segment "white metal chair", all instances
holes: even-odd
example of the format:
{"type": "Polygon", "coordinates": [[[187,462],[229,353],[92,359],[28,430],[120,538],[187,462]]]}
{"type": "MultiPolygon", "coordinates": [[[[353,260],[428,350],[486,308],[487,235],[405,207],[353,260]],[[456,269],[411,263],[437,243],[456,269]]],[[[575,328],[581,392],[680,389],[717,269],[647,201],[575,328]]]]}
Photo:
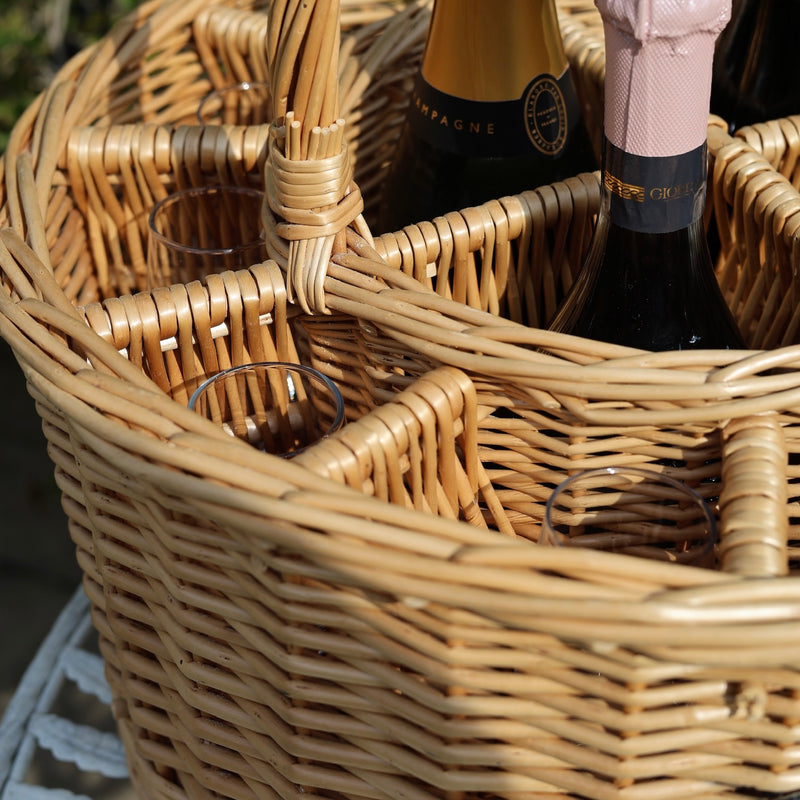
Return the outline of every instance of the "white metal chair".
{"type": "Polygon", "coordinates": [[[93,648],[96,637],[89,614],[89,601],[80,586],[62,611],[25,672],[0,722],[0,800],[68,800],[73,797],[100,800],[132,793],[122,743],[117,735],[110,708],[111,696],[104,675],[103,659],[93,648]]]}

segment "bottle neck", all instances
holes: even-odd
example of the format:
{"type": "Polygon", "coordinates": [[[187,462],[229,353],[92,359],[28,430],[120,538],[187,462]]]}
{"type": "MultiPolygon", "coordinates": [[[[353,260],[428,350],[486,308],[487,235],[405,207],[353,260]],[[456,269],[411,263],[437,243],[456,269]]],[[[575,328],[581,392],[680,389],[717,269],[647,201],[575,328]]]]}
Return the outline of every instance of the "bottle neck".
{"type": "Polygon", "coordinates": [[[641,156],[625,152],[605,137],[603,158],[601,214],[618,227],[649,234],[669,233],[689,227],[702,218],[705,206],[707,177],[707,147],[705,142],[691,151],[674,156],[641,156]]]}
{"type": "Polygon", "coordinates": [[[604,22],[606,53],[603,184],[610,221],[627,229],[649,233],[666,233],[686,228],[703,216],[706,187],[706,144],[715,39],[730,16],[730,0],[705,0],[701,3],[659,3],[634,0],[596,0],[604,22]]]}
{"type": "Polygon", "coordinates": [[[424,79],[437,90],[452,96],[483,102],[512,100],[519,98],[534,76],[548,74],[558,77],[567,69],[567,60],[560,32],[554,0],[502,0],[502,10],[498,9],[497,0],[435,0],[421,70],[424,79]]]}

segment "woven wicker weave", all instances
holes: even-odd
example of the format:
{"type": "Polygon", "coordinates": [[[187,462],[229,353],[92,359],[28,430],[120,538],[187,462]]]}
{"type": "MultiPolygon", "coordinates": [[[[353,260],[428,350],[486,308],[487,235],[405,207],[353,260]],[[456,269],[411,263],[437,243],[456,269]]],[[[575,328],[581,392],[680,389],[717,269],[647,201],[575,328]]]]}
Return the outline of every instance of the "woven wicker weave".
{"type": "MultiPolygon", "coordinates": [[[[716,798],[800,789],[800,585],[796,574],[800,424],[800,349],[646,354],[537,329],[569,282],[588,241],[599,195],[597,175],[588,175],[372,239],[354,200],[331,204],[351,219],[338,231],[338,214],[291,207],[279,194],[284,176],[266,176],[273,261],[191,283],[128,295],[140,282],[141,211],[156,192],[187,181],[220,182],[235,170],[257,183],[265,150],[283,142],[262,128],[235,133],[256,139],[247,161],[225,141],[207,152],[197,141],[232,134],[171,127],[166,93],[189,97],[180,76],[203,76],[212,47],[200,36],[203,2],[147,4],[94,50],[76,59],[16,127],[5,163],[0,244],[0,335],[13,346],[40,414],[93,610],[133,782],[143,798],[344,798],[563,797],[626,800],[716,798]],[[547,494],[571,470],[610,463],[651,464],[691,483],[718,506],[723,528],[718,570],[534,545],[547,494]],[[185,408],[188,393],[205,376],[233,363],[301,356],[342,384],[351,423],[331,440],[288,462],[252,450],[185,408]],[[318,272],[306,277],[299,254],[316,252],[318,272]]],[[[757,151],[712,123],[710,209],[721,235],[719,278],[754,349],[795,342],[796,255],[783,213],[799,196],[757,151]]],[[[362,53],[389,51],[403,72],[364,70],[372,79],[330,108],[332,121],[344,117],[347,154],[333,183],[370,207],[366,186],[379,187],[381,159],[371,147],[391,148],[391,123],[421,40],[417,29],[391,3],[343,5],[341,21],[362,53]]],[[[565,40],[589,107],[602,87],[596,24],[586,5],[564,2],[565,40]]],[[[206,14],[254,21],[265,38],[269,77],[305,74],[277,57],[274,45],[298,40],[250,7],[215,7],[206,14]]],[[[222,63],[260,63],[250,37],[227,39],[222,63]]],[[[321,41],[305,55],[327,52],[321,41]]]]}
{"type": "MultiPolygon", "coordinates": [[[[428,799],[458,791],[510,798],[521,792],[589,797],[727,797],[729,786],[792,789],[798,616],[796,578],[734,580],[730,574],[612,555],[538,548],[508,534],[520,519],[503,478],[487,481],[499,446],[485,404],[487,389],[450,367],[432,372],[322,447],[288,463],[248,449],[150,384],[135,362],[168,376],[180,398],[202,353],[236,357],[242,336],[219,334],[220,325],[198,309],[223,309],[222,323],[243,332],[248,353],[269,349],[286,332],[279,272],[265,265],[190,291],[195,314],[173,315],[172,337],[154,319],[188,302],[184,287],[86,307],[86,318],[107,337],[142,320],[141,337],[127,337],[132,364],[58,297],[48,271],[20,241],[5,231],[5,271],[24,300],[2,299],[2,334],[15,348],[39,408],[94,612],[134,783],[143,797],[248,797],[263,790],[288,798],[315,791],[350,797],[382,797],[390,790],[428,799]],[[258,324],[269,312],[275,325],[258,324]]],[[[785,523],[784,441],[770,415],[741,419],[728,428],[725,492],[728,546],[749,516],[785,523]]],[[[750,553],[738,567],[733,545],[721,560],[746,571],[761,562],[750,553]]]]}
{"type": "Polygon", "coordinates": [[[800,157],[800,114],[784,118],[769,120],[744,127],[736,131],[736,136],[745,140],[756,150],[762,153],[774,168],[791,181],[795,188],[800,187],[800,169],[797,162],[800,157]]]}

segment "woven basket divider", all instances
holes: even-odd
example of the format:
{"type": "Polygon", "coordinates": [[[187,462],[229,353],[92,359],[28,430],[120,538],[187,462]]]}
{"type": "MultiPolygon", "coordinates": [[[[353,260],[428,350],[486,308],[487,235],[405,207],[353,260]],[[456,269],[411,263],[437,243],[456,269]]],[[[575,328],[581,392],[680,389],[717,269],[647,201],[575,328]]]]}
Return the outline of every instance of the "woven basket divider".
{"type": "MultiPolygon", "coordinates": [[[[738,785],[773,791],[795,788],[798,604],[795,578],[757,578],[614,555],[534,547],[495,517],[496,531],[484,527],[506,504],[504,478],[491,475],[499,451],[488,414],[504,399],[452,366],[433,370],[332,438],[290,463],[250,449],[169,397],[183,398],[207,350],[224,365],[248,337],[242,356],[292,352],[283,335],[286,294],[274,263],[132,298],[113,298],[77,311],[63,295],[48,268],[13,232],[0,232],[4,288],[0,294],[0,334],[13,346],[40,412],[89,594],[134,783],[142,797],[249,797],[265,792],[293,799],[309,793],[385,798],[390,790],[419,798],[445,797],[456,791],[485,796],[653,797],[729,797],[738,785]],[[185,304],[187,292],[197,294],[190,313],[166,313],[185,304]]],[[[764,549],[763,515],[785,520],[779,486],[787,460],[778,415],[759,415],[725,426],[724,558],[734,570],[740,548],[764,549]],[[736,505],[759,503],[759,522],[747,531],[736,505]]]]}
{"type": "MultiPolygon", "coordinates": [[[[773,229],[781,231],[780,243],[775,247],[772,240],[765,241],[763,279],[764,291],[772,291],[776,297],[773,302],[777,304],[778,292],[786,292],[782,305],[796,307],[798,298],[791,271],[797,259],[798,240],[797,233],[800,228],[800,213],[790,197],[782,203],[773,202],[769,213],[773,229]]],[[[789,181],[795,189],[800,189],[800,168],[797,163],[800,156],[800,115],[756,123],[736,130],[735,136],[745,141],[768,161],[772,167],[789,181]]],[[[792,338],[797,336],[797,321],[785,330],[792,338]]],[[[756,257],[752,254],[749,260],[755,265],[756,257]]]]}

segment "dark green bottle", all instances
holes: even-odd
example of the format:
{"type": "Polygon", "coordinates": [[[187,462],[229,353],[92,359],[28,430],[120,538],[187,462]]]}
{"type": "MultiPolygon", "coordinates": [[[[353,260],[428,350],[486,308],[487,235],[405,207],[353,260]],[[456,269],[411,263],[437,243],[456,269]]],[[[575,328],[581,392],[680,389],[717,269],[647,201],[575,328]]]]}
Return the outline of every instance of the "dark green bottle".
{"type": "Polygon", "coordinates": [[[749,124],[776,119],[800,113],[800,62],[796,50],[797,32],[800,28],[800,0],[734,0],[731,20],[719,38],[715,51],[711,101],[711,111],[727,121],[732,130],[749,124]]]}

